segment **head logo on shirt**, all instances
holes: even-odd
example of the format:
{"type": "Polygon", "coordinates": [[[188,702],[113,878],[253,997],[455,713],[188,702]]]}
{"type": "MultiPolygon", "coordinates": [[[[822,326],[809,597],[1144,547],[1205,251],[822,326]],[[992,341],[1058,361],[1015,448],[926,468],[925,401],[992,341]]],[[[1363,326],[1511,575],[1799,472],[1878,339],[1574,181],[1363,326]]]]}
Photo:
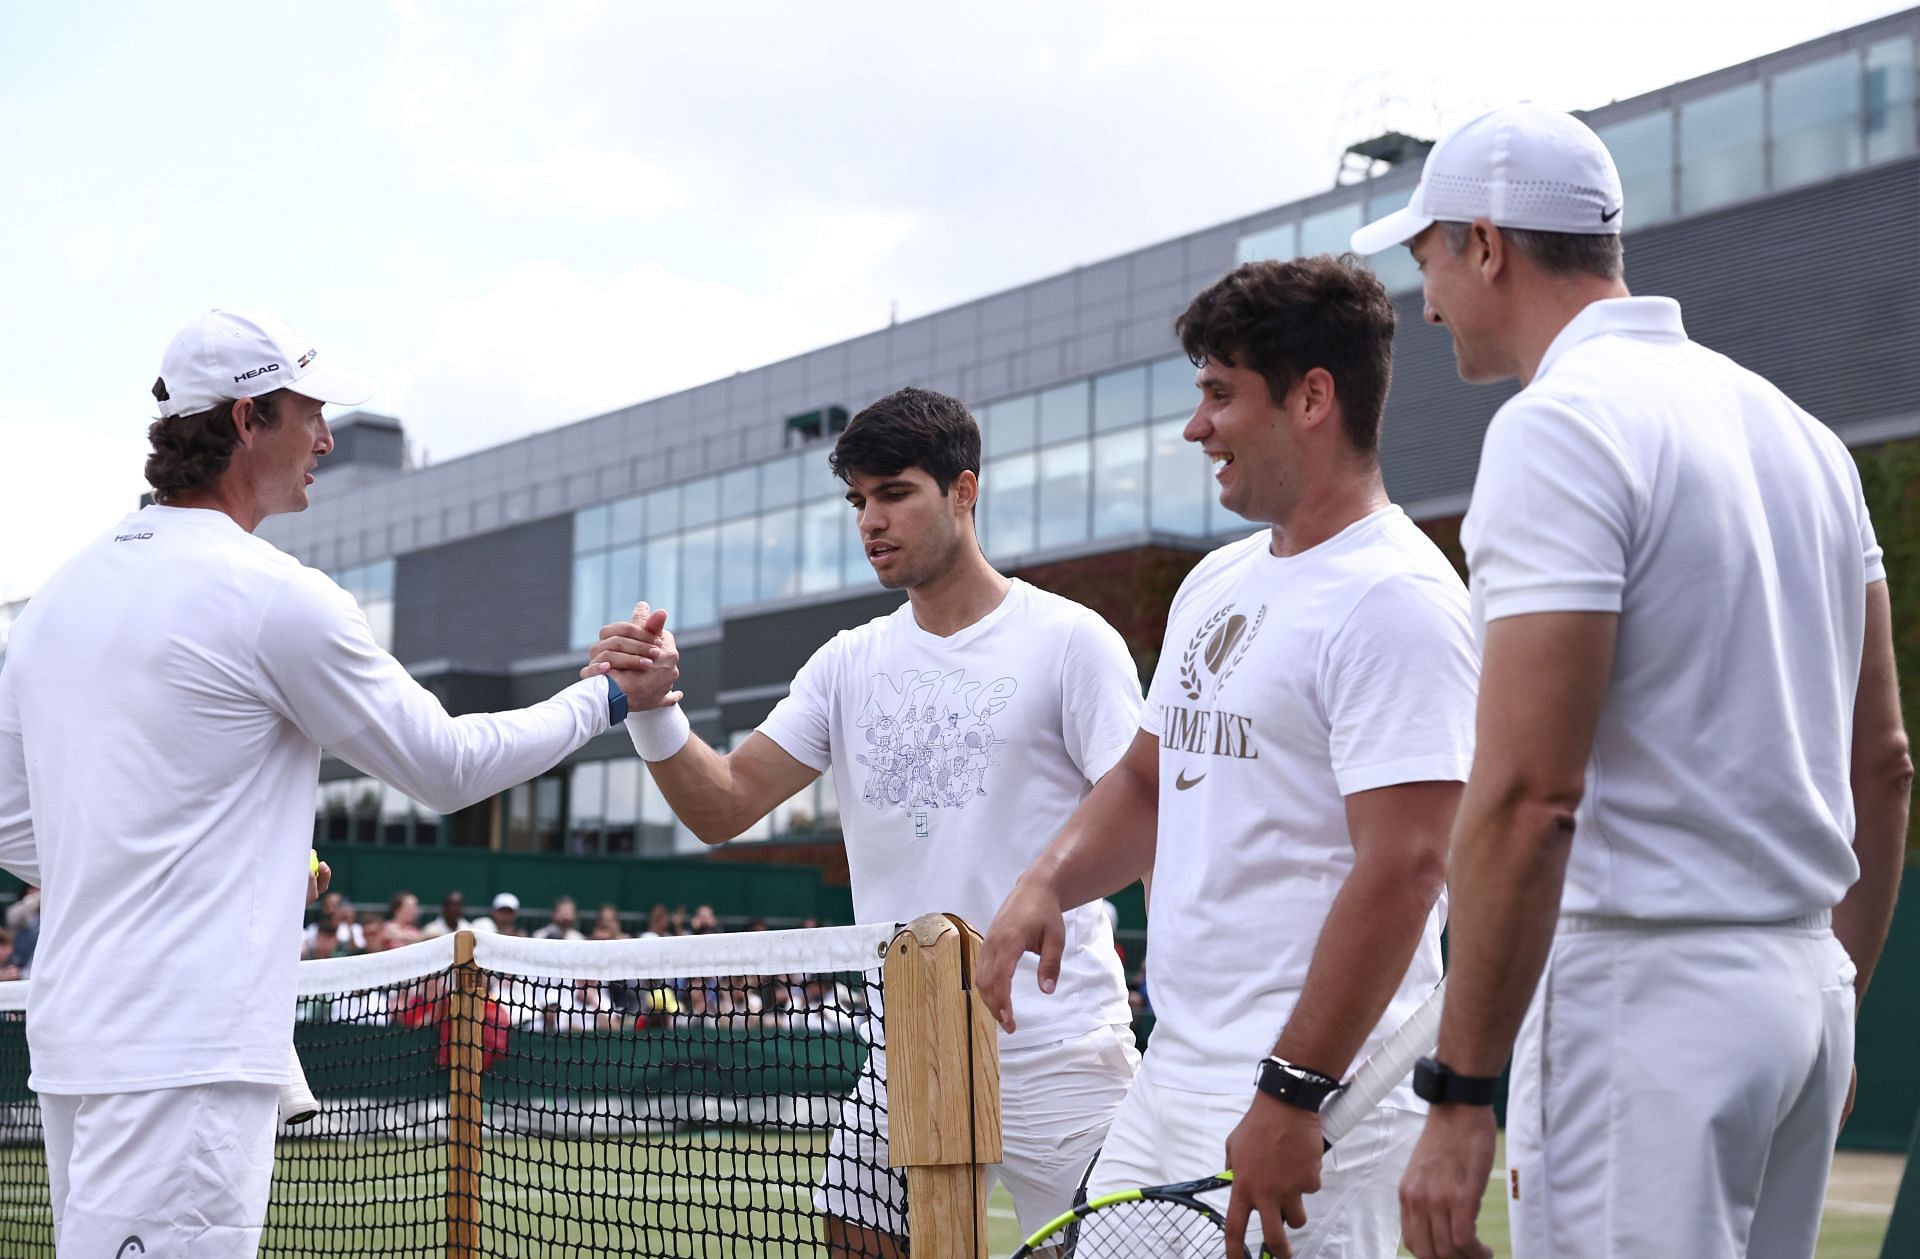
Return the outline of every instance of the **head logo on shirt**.
{"type": "Polygon", "coordinates": [[[1192,637],[1182,656],[1179,673],[1180,686],[1189,700],[1200,701],[1210,685],[1215,697],[1246,653],[1264,621],[1267,609],[1261,604],[1251,620],[1244,614],[1235,613],[1233,604],[1228,602],[1206,619],[1192,637]]]}

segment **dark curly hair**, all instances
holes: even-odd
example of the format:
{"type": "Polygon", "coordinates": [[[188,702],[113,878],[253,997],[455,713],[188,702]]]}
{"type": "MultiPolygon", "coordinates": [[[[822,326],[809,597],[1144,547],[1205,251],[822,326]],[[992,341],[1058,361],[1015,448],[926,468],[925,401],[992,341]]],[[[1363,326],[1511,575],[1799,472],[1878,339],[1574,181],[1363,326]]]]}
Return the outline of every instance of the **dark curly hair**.
{"type": "Polygon", "coordinates": [[[1346,434],[1358,452],[1377,452],[1381,419],[1390,383],[1396,312],[1381,282],[1353,254],[1322,255],[1285,261],[1259,261],[1241,265],[1195,297],[1173,326],[1185,351],[1197,367],[1210,359],[1230,367],[1244,366],[1262,375],[1277,405],[1309,370],[1319,366],[1332,376],[1346,434]]]}
{"type": "MultiPolygon", "coordinates": [[[[151,448],[143,471],[154,492],[154,501],[163,504],[208,487],[226,468],[239,441],[233,420],[234,401],[228,400],[197,414],[153,421],[147,432],[151,448]]],[[[257,424],[270,428],[277,422],[279,401],[285,390],[275,390],[254,399],[257,424]]]]}
{"type": "Polygon", "coordinates": [[[829,458],[832,472],[845,483],[855,473],[887,477],[912,466],[926,471],[944,495],[963,470],[979,475],[982,443],[979,427],[965,404],[945,394],[909,386],[880,399],[858,413],[840,435],[829,458]]]}

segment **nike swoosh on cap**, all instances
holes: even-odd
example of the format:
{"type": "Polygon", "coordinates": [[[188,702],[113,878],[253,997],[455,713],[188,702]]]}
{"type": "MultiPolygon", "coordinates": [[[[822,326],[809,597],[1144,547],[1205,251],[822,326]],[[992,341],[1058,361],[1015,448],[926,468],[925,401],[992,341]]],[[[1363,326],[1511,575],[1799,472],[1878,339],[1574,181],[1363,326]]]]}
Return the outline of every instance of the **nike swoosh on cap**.
{"type": "Polygon", "coordinates": [[[1601,215],[1601,221],[1604,223],[1610,223],[1621,211],[1621,207],[1616,207],[1610,211],[1603,211],[1601,215]]]}
{"type": "Polygon", "coordinates": [[[1186,778],[1184,769],[1177,774],[1175,785],[1176,789],[1182,791],[1189,789],[1197,784],[1206,777],[1205,773],[1191,779],[1186,778]]]}

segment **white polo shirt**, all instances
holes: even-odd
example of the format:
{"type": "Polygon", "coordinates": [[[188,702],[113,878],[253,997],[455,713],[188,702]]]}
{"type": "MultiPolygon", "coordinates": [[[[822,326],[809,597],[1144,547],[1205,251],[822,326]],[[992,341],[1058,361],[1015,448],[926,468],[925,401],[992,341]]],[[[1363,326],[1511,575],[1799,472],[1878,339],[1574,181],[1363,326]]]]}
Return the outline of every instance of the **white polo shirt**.
{"type": "Polygon", "coordinates": [[[243,530],[222,512],[154,506],[133,514],[62,567],[20,616],[0,676],[0,865],[43,886],[41,930],[27,1024],[34,1090],[66,1094],[132,1092],[220,1081],[284,1083],[294,1014],[301,920],[321,747],[443,813],[463,807],[541,772],[610,726],[605,680],[585,680],[526,710],[454,718],[375,642],[354,600],[326,577],[243,530]]]}
{"type": "MultiPolygon", "coordinates": [[[[1091,788],[1125,753],[1137,731],[1141,694],[1134,666],[1118,633],[1094,612],[1016,579],[999,605],[979,621],[945,638],[921,629],[910,605],[840,634],[816,651],[759,730],[804,765],[833,772],[848,857],[855,916],[861,922],[908,921],[927,912],[957,912],[983,932],[1018,877],[1042,853],[1091,788]]],[[[1002,1042],[1012,1047],[1061,1041],[1131,1019],[1108,914],[1098,902],[1069,911],[1060,979],[1052,996],[1038,991],[1036,958],[1029,954],[1018,965],[1012,991],[1018,1030],[1002,1042]]]]}
{"type": "Polygon", "coordinates": [[[1863,646],[1865,586],[1886,577],[1854,462],[1838,438],[1761,377],[1686,339],[1677,303],[1660,297],[1593,302],[1553,340],[1532,383],[1498,411],[1488,431],[1464,533],[1476,623],[1542,611],[1596,611],[1621,615],[1616,652],[1577,819],[1562,909],[1647,919],[1775,920],[1833,907],[1857,876],[1849,779],[1852,720],[1863,646]]]}

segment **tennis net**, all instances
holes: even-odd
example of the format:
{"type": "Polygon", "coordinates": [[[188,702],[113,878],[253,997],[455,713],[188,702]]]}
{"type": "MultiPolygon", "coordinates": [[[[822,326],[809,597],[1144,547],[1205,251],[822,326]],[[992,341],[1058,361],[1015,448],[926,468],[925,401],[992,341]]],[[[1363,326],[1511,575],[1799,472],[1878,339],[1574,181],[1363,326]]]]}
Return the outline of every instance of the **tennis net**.
{"type": "MultiPolygon", "coordinates": [[[[380,954],[301,963],[294,1041],[321,1113],[303,1126],[279,1130],[272,1194],[261,1254],[273,1256],[670,1256],[703,1259],[906,1253],[911,1170],[876,1166],[870,1148],[887,1127],[886,1032],[932,985],[918,972],[891,1016],[882,1000],[888,970],[909,960],[894,941],[912,934],[887,925],[602,942],[567,942],[463,933],[380,954]],[[829,1252],[829,1217],[840,1240],[829,1252]]],[[[27,1087],[26,983],[0,984],[0,1255],[53,1256],[51,1218],[37,1104],[27,1087]]],[[[959,1078],[992,1054],[989,1034],[945,1072],[915,1069],[918,1080],[959,1078]]],[[[997,1103],[988,1087],[965,1105],[990,1104],[997,1133],[997,1103]]],[[[947,1253],[914,1237],[913,1254],[947,1253]]],[[[952,1220],[950,1232],[973,1231],[978,1221],[952,1220]]],[[[972,1002],[961,990],[933,998],[972,1002]]],[[[954,1096],[926,1100],[954,1109],[954,1096]]]]}

